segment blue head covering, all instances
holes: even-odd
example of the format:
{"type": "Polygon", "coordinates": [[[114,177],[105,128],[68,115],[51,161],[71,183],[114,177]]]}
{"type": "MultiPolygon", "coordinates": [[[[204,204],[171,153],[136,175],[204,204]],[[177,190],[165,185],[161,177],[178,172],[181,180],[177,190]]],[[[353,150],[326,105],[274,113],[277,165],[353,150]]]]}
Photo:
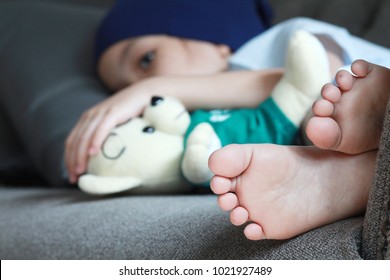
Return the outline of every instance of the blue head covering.
{"type": "Polygon", "coordinates": [[[115,43],[131,37],[162,34],[190,39],[201,40],[219,44],[227,44],[233,52],[250,39],[259,34],[270,26],[271,16],[271,9],[266,0],[118,0],[101,23],[96,36],[96,58],[98,59],[105,50],[115,43]]]}

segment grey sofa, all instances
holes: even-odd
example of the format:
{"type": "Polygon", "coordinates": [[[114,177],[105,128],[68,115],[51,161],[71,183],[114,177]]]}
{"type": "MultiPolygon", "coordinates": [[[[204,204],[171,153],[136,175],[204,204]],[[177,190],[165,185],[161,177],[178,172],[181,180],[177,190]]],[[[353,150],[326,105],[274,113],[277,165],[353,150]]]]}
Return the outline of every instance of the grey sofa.
{"type": "MultiPolygon", "coordinates": [[[[230,224],[227,213],[222,212],[217,206],[215,196],[207,192],[196,192],[189,194],[161,195],[120,195],[98,198],[84,194],[75,187],[66,185],[62,160],[64,139],[83,111],[106,97],[107,92],[94,75],[92,48],[93,33],[97,24],[112,1],[106,0],[16,0],[0,0],[0,59],[1,63],[0,92],[0,259],[390,259],[390,197],[390,112],[388,112],[378,156],[376,172],[366,214],[341,221],[313,230],[289,240],[281,241],[268,240],[256,242],[249,241],[244,238],[241,227],[235,227],[230,224]]],[[[390,48],[388,28],[390,21],[390,1],[343,0],[337,1],[305,0],[270,0],[275,12],[275,22],[295,16],[304,16],[316,18],[346,27],[353,33],[390,48]]]]}

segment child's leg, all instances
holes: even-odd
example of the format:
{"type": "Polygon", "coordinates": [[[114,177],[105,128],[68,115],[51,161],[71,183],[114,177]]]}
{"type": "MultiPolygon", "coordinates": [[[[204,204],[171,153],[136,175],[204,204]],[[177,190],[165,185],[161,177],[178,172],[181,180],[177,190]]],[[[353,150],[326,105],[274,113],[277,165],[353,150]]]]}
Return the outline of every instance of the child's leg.
{"type": "Polygon", "coordinates": [[[390,93],[390,69],[375,65],[362,60],[358,60],[352,64],[351,70],[356,76],[352,75],[346,71],[340,71],[336,76],[337,86],[329,84],[325,85],[322,90],[322,99],[315,103],[313,107],[313,112],[316,117],[311,118],[307,125],[306,132],[311,141],[319,148],[335,150],[351,154],[356,154],[378,148],[387,103],[390,93]]]}
{"type": "Polygon", "coordinates": [[[249,222],[244,231],[247,238],[252,240],[267,239],[286,239],[323,225],[362,213],[365,209],[375,165],[376,152],[370,152],[358,155],[349,155],[333,151],[320,150],[314,147],[283,146],[263,144],[255,145],[229,145],[217,151],[210,157],[209,164],[210,168],[215,175],[211,182],[211,188],[216,194],[220,195],[218,201],[220,207],[227,211],[231,211],[230,216],[231,222],[235,225],[240,225],[249,222]]]}

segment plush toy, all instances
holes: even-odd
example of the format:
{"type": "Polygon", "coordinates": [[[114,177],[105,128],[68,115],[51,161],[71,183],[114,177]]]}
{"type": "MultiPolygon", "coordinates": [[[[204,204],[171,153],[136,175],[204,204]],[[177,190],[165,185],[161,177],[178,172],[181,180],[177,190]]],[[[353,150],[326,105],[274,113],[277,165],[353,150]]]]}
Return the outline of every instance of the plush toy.
{"type": "Polygon", "coordinates": [[[223,146],[233,143],[270,143],[286,145],[293,143],[301,123],[325,83],[329,81],[329,65],[324,48],[314,36],[302,31],[297,31],[290,41],[287,54],[284,74],[271,93],[270,97],[256,107],[230,110],[197,110],[189,114],[181,102],[173,97],[153,97],[141,117],[135,118],[115,128],[106,139],[99,153],[89,160],[88,173],[80,177],[79,187],[86,192],[93,194],[106,194],[120,192],[138,187],[141,192],[183,191],[185,180],[193,185],[207,185],[212,176],[208,166],[208,160],[211,153],[223,146]]]}
{"type": "Polygon", "coordinates": [[[87,193],[100,195],[120,192],[142,186],[142,192],[159,192],[182,191],[189,187],[183,178],[183,173],[191,182],[196,183],[208,181],[212,175],[207,166],[208,156],[215,150],[221,146],[218,138],[209,124],[205,123],[196,127],[188,138],[186,150],[184,154],[184,137],[190,124],[190,115],[180,101],[172,97],[153,97],[149,105],[145,110],[142,117],[134,118],[114,129],[106,139],[99,153],[89,160],[88,173],[80,177],[78,184],[81,189],[87,193]]]}

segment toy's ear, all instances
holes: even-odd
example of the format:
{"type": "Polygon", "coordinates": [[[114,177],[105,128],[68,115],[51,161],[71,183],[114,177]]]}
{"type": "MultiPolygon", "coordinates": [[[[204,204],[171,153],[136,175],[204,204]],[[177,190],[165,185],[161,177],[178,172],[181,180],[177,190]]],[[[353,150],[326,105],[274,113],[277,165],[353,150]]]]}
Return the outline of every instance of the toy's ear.
{"type": "Polygon", "coordinates": [[[131,189],[142,185],[142,180],[138,178],[130,177],[121,177],[99,176],[88,174],[83,175],[79,178],[78,185],[84,192],[95,195],[100,195],[111,194],[120,192],[131,189]]]}

